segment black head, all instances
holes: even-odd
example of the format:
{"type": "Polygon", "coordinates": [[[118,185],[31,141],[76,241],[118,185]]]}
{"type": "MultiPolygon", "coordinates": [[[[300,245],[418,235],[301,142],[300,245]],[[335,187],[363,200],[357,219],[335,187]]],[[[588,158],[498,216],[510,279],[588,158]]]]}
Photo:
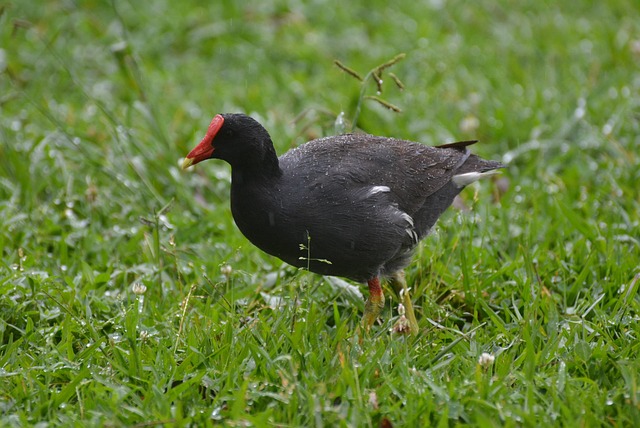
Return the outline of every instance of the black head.
{"type": "Polygon", "coordinates": [[[277,167],[277,158],[268,132],[254,119],[243,114],[227,114],[217,114],[213,119],[204,138],[186,157],[182,165],[185,169],[207,159],[215,158],[225,160],[233,167],[240,168],[269,168],[275,159],[277,167]]]}

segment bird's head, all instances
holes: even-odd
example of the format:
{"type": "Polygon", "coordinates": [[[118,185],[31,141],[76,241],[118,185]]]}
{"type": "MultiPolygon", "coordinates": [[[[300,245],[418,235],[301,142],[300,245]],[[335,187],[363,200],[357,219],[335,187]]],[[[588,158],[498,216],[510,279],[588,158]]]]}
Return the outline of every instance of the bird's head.
{"type": "Polygon", "coordinates": [[[233,114],[227,113],[216,115],[211,122],[205,136],[197,146],[187,155],[182,164],[182,168],[185,169],[202,161],[213,158],[225,160],[234,167],[241,167],[247,165],[259,164],[264,161],[266,157],[275,157],[272,143],[268,132],[254,119],[243,114],[233,114]]]}

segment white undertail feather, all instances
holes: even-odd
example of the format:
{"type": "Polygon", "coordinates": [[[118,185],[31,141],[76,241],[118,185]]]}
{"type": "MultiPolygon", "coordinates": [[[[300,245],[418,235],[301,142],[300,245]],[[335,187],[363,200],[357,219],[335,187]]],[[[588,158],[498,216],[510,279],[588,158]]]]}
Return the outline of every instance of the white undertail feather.
{"type": "Polygon", "coordinates": [[[483,178],[496,174],[500,174],[500,171],[494,170],[484,172],[472,172],[456,175],[452,177],[452,181],[458,188],[464,187],[483,178]]]}

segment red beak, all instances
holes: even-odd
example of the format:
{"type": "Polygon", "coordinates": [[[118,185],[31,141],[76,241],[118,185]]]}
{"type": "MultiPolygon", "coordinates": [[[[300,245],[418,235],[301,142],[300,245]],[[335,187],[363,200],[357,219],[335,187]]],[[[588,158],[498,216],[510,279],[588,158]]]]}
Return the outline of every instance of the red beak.
{"type": "Polygon", "coordinates": [[[224,122],[224,118],[220,115],[216,115],[212,120],[205,136],[201,141],[186,157],[183,162],[182,166],[183,170],[187,168],[211,157],[215,149],[213,145],[213,141],[216,135],[221,128],[224,122]]]}

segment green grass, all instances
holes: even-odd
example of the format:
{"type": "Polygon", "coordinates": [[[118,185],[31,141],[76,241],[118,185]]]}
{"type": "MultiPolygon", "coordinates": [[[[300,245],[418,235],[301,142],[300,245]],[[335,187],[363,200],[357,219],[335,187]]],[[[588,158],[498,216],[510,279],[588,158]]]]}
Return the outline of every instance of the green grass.
{"type": "Polygon", "coordinates": [[[406,2],[394,7],[388,2],[274,1],[245,6],[240,3],[88,1],[1,2],[0,6],[0,426],[32,426],[212,425],[245,426],[410,426],[640,426],[640,192],[640,6],[629,0],[600,2],[546,1],[406,2]],[[202,136],[213,114],[240,110],[255,116],[269,129],[280,153],[309,139],[330,134],[339,111],[352,118],[358,100],[359,84],[332,64],[336,59],[363,74],[402,51],[407,57],[392,69],[407,87],[399,92],[387,77],[382,97],[404,110],[397,115],[368,99],[357,124],[367,132],[436,144],[462,139],[481,139],[473,150],[485,157],[508,161],[508,190],[496,201],[497,183],[488,181],[463,193],[469,211],[448,210],[407,269],[422,332],[417,338],[398,336],[388,331],[397,316],[397,298],[389,298],[382,322],[368,337],[358,338],[357,329],[363,305],[355,290],[291,268],[255,249],[236,229],[229,211],[229,168],[221,162],[208,162],[184,173],[178,163],[202,136]],[[477,362],[483,352],[496,356],[487,368],[477,362]],[[143,299],[132,291],[134,284],[146,285],[143,299]]]}

